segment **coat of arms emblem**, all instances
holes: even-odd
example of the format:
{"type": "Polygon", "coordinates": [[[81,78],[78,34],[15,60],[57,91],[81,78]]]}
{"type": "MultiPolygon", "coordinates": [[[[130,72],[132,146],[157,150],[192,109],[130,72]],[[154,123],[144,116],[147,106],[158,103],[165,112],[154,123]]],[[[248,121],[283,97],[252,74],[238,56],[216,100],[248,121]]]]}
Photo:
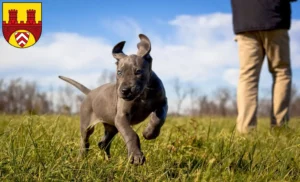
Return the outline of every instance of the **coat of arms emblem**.
{"type": "Polygon", "coordinates": [[[22,2],[3,2],[2,5],[2,29],[3,35],[6,41],[11,45],[18,48],[26,48],[31,46],[35,44],[39,39],[41,35],[42,31],[42,3],[38,2],[33,2],[28,3],[22,2]]]}

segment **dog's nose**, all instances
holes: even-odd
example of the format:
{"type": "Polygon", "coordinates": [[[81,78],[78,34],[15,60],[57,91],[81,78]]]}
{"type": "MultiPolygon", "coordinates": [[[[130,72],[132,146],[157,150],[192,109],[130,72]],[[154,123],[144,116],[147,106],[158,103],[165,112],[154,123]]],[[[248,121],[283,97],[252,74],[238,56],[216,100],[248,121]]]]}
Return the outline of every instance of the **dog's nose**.
{"type": "Polygon", "coordinates": [[[127,95],[131,92],[131,88],[122,88],[121,92],[122,90],[122,94],[127,95]]]}

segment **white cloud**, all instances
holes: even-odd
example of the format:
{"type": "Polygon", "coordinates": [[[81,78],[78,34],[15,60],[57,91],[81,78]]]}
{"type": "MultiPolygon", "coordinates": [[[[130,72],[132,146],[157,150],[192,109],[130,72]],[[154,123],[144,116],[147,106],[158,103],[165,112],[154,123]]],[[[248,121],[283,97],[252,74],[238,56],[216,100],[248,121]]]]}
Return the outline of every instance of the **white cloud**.
{"type": "Polygon", "coordinates": [[[102,65],[106,68],[113,60],[111,54],[111,46],[107,44],[104,40],[97,38],[84,37],[78,34],[74,33],[56,33],[49,35],[47,35],[34,46],[26,49],[17,49],[11,46],[2,38],[0,40],[0,59],[1,69],[9,69],[24,68],[52,70],[73,70],[87,68],[92,68],[97,65],[102,65]]]}
{"type": "Polygon", "coordinates": [[[224,74],[223,75],[223,79],[229,83],[230,84],[234,86],[237,86],[238,82],[239,74],[239,69],[232,68],[230,69],[225,70],[224,74]]]}
{"type": "Polygon", "coordinates": [[[168,23],[175,28],[176,32],[171,40],[168,36],[170,41],[164,44],[156,45],[153,49],[153,57],[161,62],[163,61],[165,66],[164,67],[157,65],[156,69],[167,77],[172,77],[175,75],[186,81],[192,80],[197,81],[206,81],[212,78],[220,75],[216,75],[215,70],[220,68],[227,67],[236,66],[237,64],[236,46],[234,40],[231,24],[231,16],[227,14],[216,13],[216,14],[200,16],[190,16],[186,15],[180,16],[168,23]]]}
{"type": "Polygon", "coordinates": [[[297,67],[299,68],[300,66],[300,20],[293,20],[292,23],[291,30],[289,31],[290,39],[290,46],[291,52],[292,66],[297,67]]]}

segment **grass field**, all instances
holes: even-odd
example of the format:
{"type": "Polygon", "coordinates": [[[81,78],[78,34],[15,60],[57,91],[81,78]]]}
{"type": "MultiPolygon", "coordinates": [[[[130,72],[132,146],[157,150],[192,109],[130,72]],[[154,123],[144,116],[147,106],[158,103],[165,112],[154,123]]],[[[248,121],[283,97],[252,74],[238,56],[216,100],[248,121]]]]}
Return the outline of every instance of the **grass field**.
{"type": "Polygon", "coordinates": [[[161,134],[156,140],[150,141],[145,140],[141,134],[147,122],[141,124],[134,127],[141,139],[142,150],[146,157],[146,163],[142,166],[134,166],[128,163],[126,148],[121,136],[117,135],[112,144],[111,152],[112,158],[107,160],[103,151],[98,150],[97,144],[103,133],[103,128],[101,124],[97,125],[95,133],[91,137],[91,149],[87,158],[83,160],[78,160],[78,156],[80,136],[78,117],[56,116],[9,116],[1,115],[0,120],[0,181],[240,181],[300,181],[300,119],[295,118],[290,121],[290,130],[269,130],[269,119],[259,119],[258,131],[246,136],[237,134],[234,130],[235,118],[229,118],[168,118],[162,130],[161,134]]]}

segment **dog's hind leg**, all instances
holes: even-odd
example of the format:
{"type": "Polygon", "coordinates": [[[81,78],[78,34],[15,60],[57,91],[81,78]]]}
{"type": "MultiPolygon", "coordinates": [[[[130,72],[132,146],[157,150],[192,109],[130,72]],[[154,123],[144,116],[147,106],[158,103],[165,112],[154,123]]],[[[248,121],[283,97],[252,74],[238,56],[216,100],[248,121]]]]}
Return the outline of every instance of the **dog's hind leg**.
{"type": "Polygon", "coordinates": [[[89,143],[89,139],[90,135],[94,132],[94,127],[90,127],[92,128],[85,128],[87,129],[81,128],[81,146],[80,153],[81,157],[87,156],[86,155],[89,149],[90,144],[89,143]]]}
{"type": "Polygon", "coordinates": [[[105,151],[106,154],[109,159],[110,157],[110,149],[111,143],[113,139],[113,138],[118,132],[117,128],[115,126],[104,123],[103,123],[105,131],[104,132],[104,136],[103,136],[101,141],[98,144],[99,148],[105,151]]]}
{"type": "Polygon", "coordinates": [[[143,132],[143,135],[145,139],[149,140],[154,139],[159,136],[161,127],[162,127],[165,121],[167,115],[168,107],[167,102],[164,104],[152,113],[151,112],[151,116],[150,121],[148,125],[143,132]]]}
{"type": "Polygon", "coordinates": [[[89,140],[90,135],[93,134],[95,124],[93,124],[93,121],[96,120],[96,119],[92,111],[89,107],[82,107],[80,117],[81,115],[80,121],[81,139],[80,156],[83,157],[87,154],[90,145],[89,140]]]}

